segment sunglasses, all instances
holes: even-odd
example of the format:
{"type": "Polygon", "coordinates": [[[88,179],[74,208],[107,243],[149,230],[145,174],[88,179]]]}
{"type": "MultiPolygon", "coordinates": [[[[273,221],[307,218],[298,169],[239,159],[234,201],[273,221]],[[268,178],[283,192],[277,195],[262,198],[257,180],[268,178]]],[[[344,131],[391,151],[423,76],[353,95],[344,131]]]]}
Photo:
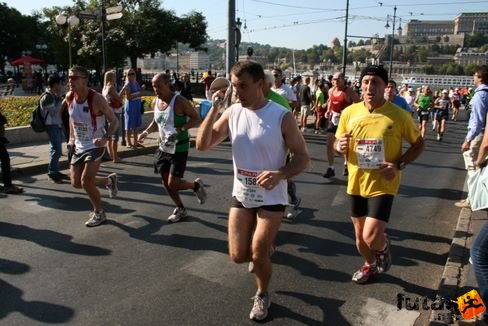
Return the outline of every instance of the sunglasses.
{"type": "Polygon", "coordinates": [[[74,75],[70,76],[68,76],[68,79],[71,80],[75,81],[81,79],[85,79],[86,77],[74,75]]]}

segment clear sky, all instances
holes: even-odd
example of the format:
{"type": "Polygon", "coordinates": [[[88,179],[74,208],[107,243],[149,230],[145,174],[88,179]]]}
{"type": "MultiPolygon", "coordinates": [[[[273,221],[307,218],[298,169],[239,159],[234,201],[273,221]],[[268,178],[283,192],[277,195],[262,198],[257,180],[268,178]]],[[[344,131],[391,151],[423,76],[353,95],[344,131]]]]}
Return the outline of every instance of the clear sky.
{"type": "MultiPolygon", "coordinates": [[[[287,0],[235,0],[237,10],[236,17],[240,18],[243,23],[242,32],[242,41],[249,42],[255,42],[298,49],[305,49],[322,43],[330,46],[332,38],[337,37],[343,44],[345,29],[345,14],[346,0],[309,0],[305,1],[287,0]]],[[[412,0],[408,1],[388,0],[379,1],[373,0],[350,0],[348,35],[361,36],[367,36],[391,34],[394,11],[393,7],[397,5],[395,24],[397,29],[401,19],[402,29],[410,19],[429,20],[452,20],[460,12],[471,12],[488,11],[488,1],[446,0],[412,0]],[[385,28],[388,14],[390,29],[385,28]]],[[[163,9],[173,10],[177,15],[183,15],[195,10],[203,13],[207,19],[209,36],[214,39],[226,39],[228,0],[161,0],[163,9]]],[[[68,6],[74,3],[70,0],[0,0],[15,8],[24,14],[31,14],[33,10],[39,10],[45,7],[60,6],[68,6]]],[[[348,37],[348,40],[358,41],[358,38],[348,37]]]]}

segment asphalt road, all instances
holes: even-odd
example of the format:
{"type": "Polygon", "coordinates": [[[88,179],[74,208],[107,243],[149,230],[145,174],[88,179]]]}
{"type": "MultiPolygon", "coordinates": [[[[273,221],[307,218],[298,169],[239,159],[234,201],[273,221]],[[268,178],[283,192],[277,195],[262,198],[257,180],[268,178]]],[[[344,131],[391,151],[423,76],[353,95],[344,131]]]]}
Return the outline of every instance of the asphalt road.
{"type": "MultiPolygon", "coordinates": [[[[0,200],[0,323],[6,325],[26,325],[52,323],[79,325],[238,325],[254,324],[248,318],[255,289],[253,275],[247,272],[247,266],[230,263],[227,253],[226,221],[232,180],[232,163],[229,143],[202,154],[192,149],[185,177],[190,180],[200,176],[208,186],[209,201],[201,207],[191,192],[182,193],[190,217],[176,224],[168,224],[166,218],[174,208],[152,168],[152,155],[127,158],[124,164],[105,163],[100,174],[120,173],[120,190],[118,199],[109,199],[106,190],[101,190],[109,222],[102,226],[90,229],[83,226],[90,210],[87,195],[67,184],[55,185],[45,180],[45,175],[19,178],[26,190],[25,194],[0,200]]],[[[396,310],[397,293],[412,297],[435,297],[459,212],[451,203],[461,198],[465,173],[459,148],[465,133],[465,122],[450,123],[450,129],[443,142],[436,142],[432,134],[428,136],[426,150],[420,159],[405,170],[400,193],[395,200],[388,232],[392,240],[393,266],[387,274],[380,275],[370,284],[361,286],[351,282],[351,276],[363,263],[356,251],[344,176],[338,176],[333,184],[325,184],[321,175],[325,170],[325,136],[307,134],[306,138],[313,158],[312,168],[295,178],[303,209],[294,222],[284,220],[277,240],[278,250],[273,256],[274,274],[271,286],[272,305],[267,323],[282,325],[425,325],[428,312],[396,310]]],[[[340,175],[342,159],[338,158],[337,170],[340,175]]]]}

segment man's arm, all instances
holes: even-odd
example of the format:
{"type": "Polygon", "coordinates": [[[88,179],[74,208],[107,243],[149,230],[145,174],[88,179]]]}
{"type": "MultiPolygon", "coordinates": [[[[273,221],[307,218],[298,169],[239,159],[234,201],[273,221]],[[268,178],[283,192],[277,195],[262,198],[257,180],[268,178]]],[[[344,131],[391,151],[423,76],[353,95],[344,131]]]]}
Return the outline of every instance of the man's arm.
{"type": "Polygon", "coordinates": [[[214,93],[212,97],[212,106],[202,123],[198,130],[198,133],[196,141],[196,146],[197,150],[203,151],[208,150],[214,147],[223,141],[227,137],[229,133],[228,122],[230,109],[225,110],[218,120],[217,120],[219,108],[216,104],[217,98],[223,98],[224,93],[221,89],[220,91],[214,93]]]}
{"type": "Polygon", "coordinates": [[[420,135],[415,142],[411,144],[410,148],[399,158],[399,161],[403,162],[406,164],[410,163],[416,160],[420,155],[423,151],[425,146],[425,144],[424,140],[420,135]]]}
{"type": "Polygon", "coordinates": [[[479,169],[484,162],[488,154],[488,133],[486,128],[488,127],[488,118],[485,125],[485,133],[484,133],[482,142],[480,146],[476,162],[476,167],[479,169]]]}

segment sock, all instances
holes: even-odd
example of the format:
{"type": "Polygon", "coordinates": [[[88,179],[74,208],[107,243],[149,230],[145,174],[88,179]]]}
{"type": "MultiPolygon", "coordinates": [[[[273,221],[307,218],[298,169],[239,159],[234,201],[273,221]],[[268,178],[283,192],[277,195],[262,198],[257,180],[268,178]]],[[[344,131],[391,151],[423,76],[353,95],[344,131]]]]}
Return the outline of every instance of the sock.
{"type": "Polygon", "coordinates": [[[329,168],[333,170],[335,170],[334,166],[329,165],[328,169],[329,168]]]}
{"type": "Polygon", "coordinates": [[[197,191],[200,187],[200,184],[198,182],[194,182],[194,184],[193,191],[197,191]]]}
{"type": "Polygon", "coordinates": [[[183,208],[185,208],[183,204],[179,204],[178,206],[177,204],[177,207],[185,209],[183,208]]]}
{"type": "Polygon", "coordinates": [[[386,250],[388,246],[387,242],[385,242],[385,244],[382,250],[379,251],[385,251],[386,250]]]}
{"type": "Polygon", "coordinates": [[[107,186],[110,186],[112,183],[112,179],[108,177],[107,178],[107,186]]]}
{"type": "Polygon", "coordinates": [[[372,263],[369,263],[365,262],[371,267],[376,267],[377,263],[376,260],[372,263]]]}

